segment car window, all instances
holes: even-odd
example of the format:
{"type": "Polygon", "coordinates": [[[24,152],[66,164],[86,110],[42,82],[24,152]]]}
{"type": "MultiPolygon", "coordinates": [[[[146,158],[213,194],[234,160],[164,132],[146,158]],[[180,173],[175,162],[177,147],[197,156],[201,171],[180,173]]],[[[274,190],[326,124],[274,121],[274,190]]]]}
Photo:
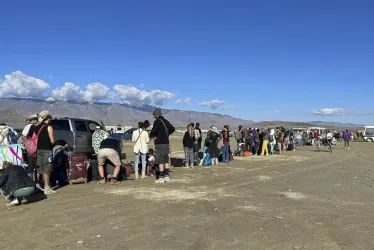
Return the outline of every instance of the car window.
{"type": "Polygon", "coordinates": [[[52,119],[51,124],[54,130],[61,130],[70,131],[70,125],[68,120],[53,120],[52,119]]]}
{"type": "Polygon", "coordinates": [[[75,127],[76,131],[82,132],[86,132],[88,131],[87,126],[85,121],[75,121],[75,127]]]}
{"type": "Polygon", "coordinates": [[[102,126],[98,123],[93,121],[87,121],[88,126],[89,130],[93,131],[97,128],[95,127],[100,127],[102,126]]]}

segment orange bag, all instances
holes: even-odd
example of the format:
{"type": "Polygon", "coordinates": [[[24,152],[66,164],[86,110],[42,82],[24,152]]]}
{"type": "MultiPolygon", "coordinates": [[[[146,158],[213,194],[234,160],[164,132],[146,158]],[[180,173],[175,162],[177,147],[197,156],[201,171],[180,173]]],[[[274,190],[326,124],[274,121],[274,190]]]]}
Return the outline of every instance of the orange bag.
{"type": "Polygon", "coordinates": [[[251,156],[251,152],[249,151],[244,151],[243,154],[243,156],[251,156]]]}

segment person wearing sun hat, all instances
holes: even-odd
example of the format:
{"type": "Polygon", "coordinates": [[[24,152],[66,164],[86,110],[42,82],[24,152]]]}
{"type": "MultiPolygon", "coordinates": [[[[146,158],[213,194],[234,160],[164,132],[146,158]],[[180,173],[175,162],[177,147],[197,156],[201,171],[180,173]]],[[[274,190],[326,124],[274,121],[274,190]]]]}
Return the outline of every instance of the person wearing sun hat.
{"type": "Polygon", "coordinates": [[[50,186],[50,177],[52,170],[52,151],[53,147],[51,146],[55,143],[54,137],[54,133],[53,128],[50,124],[52,118],[52,114],[48,111],[43,111],[39,113],[39,119],[40,123],[35,130],[35,134],[38,134],[37,153],[37,167],[38,177],[43,176],[44,182],[44,194],[48,195],[57,193],[57,191],[52,190],[50,186]]]}

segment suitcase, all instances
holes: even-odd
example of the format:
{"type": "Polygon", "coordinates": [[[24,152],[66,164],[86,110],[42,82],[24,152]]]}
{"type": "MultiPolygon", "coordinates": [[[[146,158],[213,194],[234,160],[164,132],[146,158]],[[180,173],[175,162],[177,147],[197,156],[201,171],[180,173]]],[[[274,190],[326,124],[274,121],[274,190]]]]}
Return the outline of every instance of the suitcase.
{"type": "Polygon", "coordinates": [[[89,161],[87,155],[81,154],[73,154],[69,156],[68,180],[70,184],[81,183],[87,183],[87,171],[89,167],[89,161]]]}

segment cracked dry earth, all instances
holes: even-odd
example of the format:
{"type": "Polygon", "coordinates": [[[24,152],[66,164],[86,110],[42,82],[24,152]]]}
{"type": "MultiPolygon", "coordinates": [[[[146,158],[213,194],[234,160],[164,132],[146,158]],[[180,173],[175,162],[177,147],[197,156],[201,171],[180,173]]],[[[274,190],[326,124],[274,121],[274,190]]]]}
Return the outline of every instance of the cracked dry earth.
{"type": "Polygon", "coordinates": [[[373,163],[373,143],[353,143],[350,151],[344,150],[341,144],[332,152],[315,152],[310,146],[294,152],[287,152],[283,155],[262,158],[252,157],[237,159],[229,165],[221,165],[217,167],[196,167],[192,169],[173,168],[172,183],[156,186],[150,178],[144,180],[126,181],[117,186],[101,185],[94,183],[70,186],[60,189],[60,193],[42,201],[7,209],[5,199],[0,214],[1,235],[0,249],[156,249],[374,249],[374,211],[373,188],[374,182],[373,163]]]}

